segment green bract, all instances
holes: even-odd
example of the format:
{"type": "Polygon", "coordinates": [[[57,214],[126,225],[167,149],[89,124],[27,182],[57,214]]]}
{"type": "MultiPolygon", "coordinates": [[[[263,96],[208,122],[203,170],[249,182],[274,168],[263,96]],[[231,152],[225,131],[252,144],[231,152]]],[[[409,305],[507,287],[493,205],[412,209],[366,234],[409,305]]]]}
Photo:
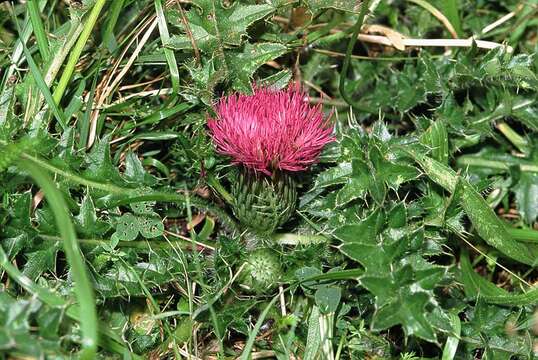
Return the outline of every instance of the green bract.
{"type": "Polygon", "coordinates": [[[249,291],[252,291],[258,293],[264,293],[272,291],[277,286],[282,274],[282,270],[280,260],[276,252],[267,248],[260,248],[247,255],[246,262],[241,274],[240,285],[249,291]]]}
{"type": "Polygon", "coordinates": [[[234,214],[243,225],[257,234],[265,235],[273,233],[277,228],[286,222],[295,210],[297,197],[296,185],[291,176],[285,173],[274,173],[271,177],[245,169],[241,169],[234,172],[231,178],[231,193],[234,199],[232,207],[234,214]]]}

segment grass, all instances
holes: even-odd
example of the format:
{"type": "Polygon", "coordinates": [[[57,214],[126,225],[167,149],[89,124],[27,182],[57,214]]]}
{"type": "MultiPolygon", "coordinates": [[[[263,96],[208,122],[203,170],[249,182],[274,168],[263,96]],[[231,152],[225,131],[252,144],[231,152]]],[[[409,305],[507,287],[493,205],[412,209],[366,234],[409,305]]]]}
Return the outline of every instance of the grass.
{"type": "Polygon", "coordinates": [[[304,359],[535,359],[538,341],[536,328],[538,235],[537,94],[537,0],[451,1],[432,0],[343,2],[317,1],[221,1],[102,0],[72,1],[30,0],[0,3],[0,351],[5,358],[79,358],[304,359]],[[251,93],[255,84],[284,89],[296,80],[333,123],[335,141],[327,145],[315,165],[292,175],[298,196],[293,214],[273,233],[256,233],[256,220],[271,224],[271,201],[289,201],[268,177],[262,191],[251,185],[248,195],[235,188],[237,166],[217,152],[206,122],[219,98],[235,93],[251,93]],[[237,207],[251,206],[239,218],[237,207]]]}

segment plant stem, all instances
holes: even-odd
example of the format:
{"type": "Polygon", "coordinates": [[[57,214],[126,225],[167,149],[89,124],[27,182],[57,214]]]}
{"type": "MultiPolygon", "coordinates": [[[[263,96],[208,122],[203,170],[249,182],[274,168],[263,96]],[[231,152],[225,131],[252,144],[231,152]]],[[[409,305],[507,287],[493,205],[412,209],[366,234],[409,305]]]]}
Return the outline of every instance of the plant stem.
{"type": "Polygon", "coordinates": [[[529,145],[526,139],[521,136],[506,123],[504,122],[499,122],[497,125],[497,129],[521,152],[525,154],[529,154],[529,145]]]}
{"type": "Polygon", "coordinates": [[[350,96],[346,93],[345,84],[348,73],[352,52],[363,24],[366,14],[368,11],[368,7],[370,0],[364,0],[361,5],[361,9],[357,21],[354,26],[352,35],[347,48],[346,55],[340,75],[339,89],[340,93],[345,101],[351,106],[359,111],[370,112],[371,109],[353,101],[350,96]]]}
{"type": "Polygon", "coordinates": [[[522,242],[525,242],[538,244],[538,231],[531,229],[522,229],[506,227],[511,236],[515,239],[522,242]]]}
{"type": "MultiPolygon", "coordinates": [[[[123,195],[121,199],[108,200],[101,205],[109,208],[114,206],[127,205],[135,202],[152,201],[159,201],[179,203],[185,205],[186,201],[185,196],[177,193],[157,192],[141,195],[134,193],[135,189],[119,187],[115,185],[107,183],[102,183],[88,179],[68,171],[59,168],[43,160],[25,153],[20,156],[26,160],[45,169],[76,183],[104,191],[112,194],[123,195]]],[[[234,230],[240,229],[235,220],[225,211],[214,204],[199,197],[191,195],[189,202],[196,208],[212,212],[219,217],[221,221],[229,226],[234,230]]],[[[0,145],[8,144],[4,141],[0,140],[0,145]]]]}
{"type": "Polygon", "coordinates": [[[272,235],[272,240],[277,243],[281,245],[308,245],[324,243],[328,241],[327,237],[320,235],[313,235],[305,234],[305,235],[289,233],[280,233],[272,235]]]}
{"type": "Polygon", "coordinates": [[[76,41],[83,29],[83,25],[78,17],[75,17],[70,23],[70,29],[67,35],[52,59],[50,64],[44,77],[45,83],[50,87],[53,83],[63,63],[69,52],[74,45],[76,41]]]}
{"type": "Polygon", "coordinates": [[[495,111],[474,120],[473,119],[472,126],[478,126],[483,123],[488,122],[495,121],[501,119],[514,112],[520,110],[524,109],[533,105],[537,101],[534,99],[525,99],[521,100],[517,100],[514,105],[507,109],[505,104],[501,103],[495,111]]]}
{"type": "Polygon", "coordinates": [[[25,159],[45,169],[63,177],[73,182],[86,186],[105,191],[111,193],[126,193],[126,189],[110,184],[106,183],[102,183],[87,179],[71,172],[61,169],[43,160],[25,153],[21,156],[25,159]]]}
{"type": "MultiPolygon", "coordinates": [[[[176,247],[186,250],[192,250],[192,245],[190,240],[179,240],[159,241],[151,240],[153,241],[141,240],[136,241],[119,241],[118,247],[139,249],[142,250],[168,250],[172,247],[176,247]]],[[[106,245],[110,243],[110,240],[106,239],[83,239],[79,238],[78,241],[81,247],[96,247],[106,245]]],[[[39,234],[38,236],[45,241],[62,241],[61,237],[52,235],[39,234]]],[[[195,243],[198,246],[210,249],[213,249],[214,247],[199,241],[195,243]]]]}
{"type": "Polygon", "coordinates": [[[221,197],[229,204],[231,205],[234,203],[234,199],[232,195],[225,189],[217,178],[212,173],[208,173],[207,176],[207,183],[218,192],[221,197]]]}
{"type": "MultiPolygon", "coordinates": [[[[156,201],[178,203],[187,206],[187,200],[185,195],[176,193],[154,192],[144,195],[136,195],[127,197],[123,197],[120,199],[110,201],[103,205],[108,208],[139,202],[156,201]]],[[[190,195],[189,198],[188,203],[198,209],[206,210],[212,212],[219,217],[221,221],[229,226],[234,230],[238,230],[239,226],[231,216],[222,209],[201,198],[190,195]]]]}
{"type": "Polygon", "coordinates": [[[529,162],[525,162],[517,160],[510,161],[509,159],[497,160],[492,160],[481,158],[481,157],[465,155],[458,158],[457,161],[458,166],[463,167],[471,166],[478,167],[494,169],[508,171],[511,166],[519,166],[521,171],[526,172],[538,172],[538,165],[535,165],[529,162]]]}
{"type": "Polygon", "coordinates": [[[58,105],[68,85],[76,65],[94,27],[100,13],[103,7],[106,3],[106,0],[97,0],[91,12],[79,38],[68,59],[68,61],[53,95],[54,100],[58,105]]]}

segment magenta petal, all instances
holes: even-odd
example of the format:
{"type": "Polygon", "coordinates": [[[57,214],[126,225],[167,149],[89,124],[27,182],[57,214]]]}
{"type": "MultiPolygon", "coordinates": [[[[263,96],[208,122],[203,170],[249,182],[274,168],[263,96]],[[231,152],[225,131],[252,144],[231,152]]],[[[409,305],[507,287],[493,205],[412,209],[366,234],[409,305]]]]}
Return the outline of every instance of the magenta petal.
{"type": "Polygon", "coordinates": [[[231,157],[233,162],[266,174],[271,174],[274,170],[301,171],[316,162],[324,146],[335,139],[332,135],[333,126],[324,116],[320,105],[310,106],[307,94],[296,85],[292,85],[286,90],[275,90],[270,88],[256,87],[253,95],[236,94],[220,99],[215,108],[216,118],[208,118],[208,126],[218,152],[231,157]]]}

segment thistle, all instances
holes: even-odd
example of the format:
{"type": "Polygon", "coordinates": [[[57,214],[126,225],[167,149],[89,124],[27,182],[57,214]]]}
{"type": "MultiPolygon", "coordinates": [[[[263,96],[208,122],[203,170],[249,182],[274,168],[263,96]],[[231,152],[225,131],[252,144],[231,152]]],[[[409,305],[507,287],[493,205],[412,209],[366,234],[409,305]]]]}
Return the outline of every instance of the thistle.
{"type": "Polygon", "coordinates": [[[234,94],[221,99],[215,106],[216,117],[208,119],[208,125],[214,143],[218,152],[231,158],[231,162],[239,167],[231,179],[234,202],[232,206],[233,212],[242,224],[259,234],[269,234],[289,219],[294,210],[297,196],[295,182],[292,175],[294,172],[303,171],[316,162],[324,146],[333,140],[333,125],[324,116],[320,105],[311,106],[306,93],[297,86],[291,86],[285,90],[277,90],[265,87],[255,87],[253,95],[234,94]]]}
{"type": "Polygon", "coordinates": [[[245,290],[257,293],[266,293],[272,291],[282,277],[282,267],[277,253],[268,248],[260,248],[250,253],[248,257],[243,270],[239,279],[240,284],[245,290]]]}

